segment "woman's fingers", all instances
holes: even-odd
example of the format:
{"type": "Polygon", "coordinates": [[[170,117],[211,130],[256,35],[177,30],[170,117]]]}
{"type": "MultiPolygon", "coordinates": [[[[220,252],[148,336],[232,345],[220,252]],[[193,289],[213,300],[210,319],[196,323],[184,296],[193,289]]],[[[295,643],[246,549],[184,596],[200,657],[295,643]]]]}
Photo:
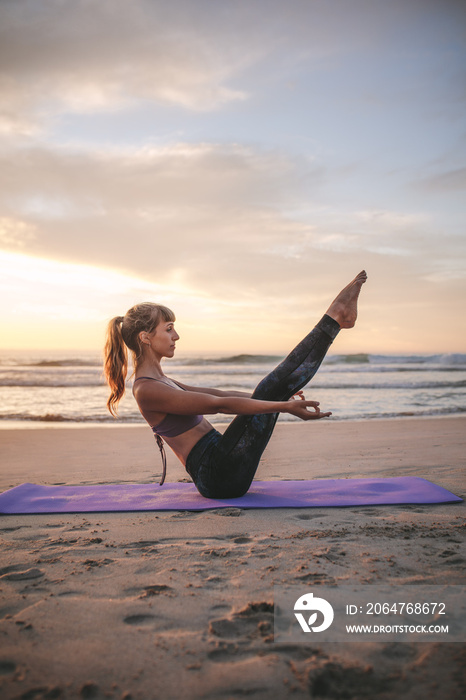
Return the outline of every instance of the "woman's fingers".
{"type": "Polygon", "coordinates": [[[321,402],[304,400],[302,406],[306,408],[314,408],[316,412],[320,411],[319,405],[320,407],[320,403],[321,402]]]}
{"type": "Polygon", "coordinates": [[[299,402],[295,401],[292,410],[289,412],[306,421],[314,419],[318,419],[331,416],[331,412],[321,412],[319,406],[319,402],[313,401],[305,401],[299,402]]]}
{"type": "Polygon", "coordinates": [[[299,399],[304,401],[305,399],[303,392],[300,390],[293,395],[290,400],[295,400],[299,399]]]}
{"type": "Polygon", "coordinates": [[[308,411],[306,411],[307,416],[306,414],[305,418],[303,415],[303,420],[312,420],[319,419],[331,416],[333,414],[330,412],[322,412],[318,409],[317,408],[314,412],[308,411]]]}
{"type": "MultiPolygon", "coordinates": [[[[316,408],[321,404],[318,401],[306,400],[303,395],[300,398],[304,405],[307,406],[311,406],[316,408]]],[[[295,400],[296,395],[295,395],[288,400],[291,401],[295,400]]]]}

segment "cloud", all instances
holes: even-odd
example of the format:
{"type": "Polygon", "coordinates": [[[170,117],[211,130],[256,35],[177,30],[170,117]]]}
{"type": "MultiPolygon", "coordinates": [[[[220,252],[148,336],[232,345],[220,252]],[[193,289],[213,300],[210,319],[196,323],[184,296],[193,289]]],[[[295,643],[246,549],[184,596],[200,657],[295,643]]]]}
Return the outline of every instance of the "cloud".
{"type": "MultiPolygon", "coordinates": [[[[435,17],[438,8],[434,2],[427,8],[414,2],[371,3],[364,0],[355,0],[349,5],[336,0],[319,3],[290,0],[285,5],[277,0],[225,3],[214,0],[130,0],[2,0],[0,8],[0,89],[2,96],[0,129],[13,135],[33,135],[51,124],[56,115],[64,113],[90,113],[122,110],[149,102],[164,103],[196,111],[216,110],[227,104],[248,99],[251,93],[243,85],[254,85],[255,92],[262,92],[263,68],[266,63],[274,76],[285,76],[291,66],[306,65],[310,71],[325,64],[330,68],[352,50],[371,52],[371,59],[398,34],[401,22],[405,28],[404,40],[412,41],[412,30],[418,26],[419,15],[435,17]]],[[[444,15],[454,21],[453,6],[443,0],[444,15]]],[[[416,33],[416,42],[422,41],[423,33],[416,33]]]]}
{"type": "Polygon", "coordinates": [[[429,177],[417,181],[415,186],[422,191],[430,193],[440,193],[466,191],[466,167],[462,167],[438,173],[429,177]]]}
{"type": "Polygon", "coordinates": [[[185,268],[188,275],[207,275],[210,282],[221,282],[226,268],[231,268],[227,277],[244,275],[250,259],[256,260],[276,243],[303,235],[304,223],[285,218],[280,212],[282,206],[292,206],[302,195],[302,182],[313,183],[317,191],[322,178],[322,169],[303,159],[294,160],[277,151],[263,151],[237,146],[176,144],[170,148],[89,152],[37,147],[0,155],[0,206],[10,222],[9,233],[3,244],[10,249],[24,239],[24,231],[34,231],[34,237],[28,240],[28,250],[33,254],[96,264],[169,279],[174,269],[185,268]]]}
{"type": "Polygon", "coordinates": [[[0,247],[8,249],[23,249],[35,239],[35,228],[32,224],[10,217],[0,217],[0,247]]]}
{"type": "Polygon", "coordinates": [[[5,0],[0,7],[0,85],[3,107],[0,114],[0,128],[15,133],[32,133],[55,114],[64,111],[83,113],[121,109],[141,100],[153,100],[177,104],[192,110],[214,109],[229,101],[245,99],[245,92],[229,85],[228,81],[235,72],[249,63],[250,57],[223,31],[217,32],[206,18],[207,6],[202,3],[195,7],[189,2],[170,3],[142,0],[125,1],[59,0],[5,0]]]}
{"type": "Polygon", "coordinates": [[[168,227],[173,216],[187,223],[196,210],[201,218],[207,210],[223,210],[234,207],[272,207],[276,209],[284,204],[291,205],[298,202],[304,188],[317,187],[323,178],[323,168],[305,159],[287,157],[279,151],[254,149],[235,145],[209,144],[175,144],[169,147],[155,148],[77,151],[39,146],[0,153],[0,202],[5,209],[44,220],[104,216],[109,213],[132,216],[136,225],[153,225],[161,222],[168,227]]]}
{"type": "Polygon", "coordinates": [[[322,285],[325,293],[329,263],[334,269],[360,266],[360,259],[410,258],[410,264],[427,275],[433,268],[427,257],[445,261],[459,253],[459,242],[443,235],[440,244],[434,224],[425,214],[381,209],[344,209],[319,205],[320,193],[333,174],[319,163],[304,158],[288,156],[278,150],[265,150],[239,145],[177,143],[171,146],[87,151],[39,146],[0,153],[0,207],[4,213],[2,247],[13,252],[21,246],[34,256],[91,265],[117,271],[173,289],[178,288],[225,301],[234,298],[248,304],[258,296],[277,306],[281,297],[297,300],[306,295],[311,270],[316,288],[322,285]]]}

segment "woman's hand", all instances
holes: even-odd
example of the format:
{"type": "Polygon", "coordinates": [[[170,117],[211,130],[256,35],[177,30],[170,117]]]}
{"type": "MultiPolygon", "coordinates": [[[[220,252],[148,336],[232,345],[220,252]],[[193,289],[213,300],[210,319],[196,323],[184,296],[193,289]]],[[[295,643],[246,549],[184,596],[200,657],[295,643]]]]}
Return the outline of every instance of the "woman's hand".
{"type": "Polygon", "coordinates": [[[305,400],[303,393],[298,391],[288,402],[290,405],[287,412],[305,421],[320,419],[332,415],[331,412],[321,412],[319,406],[319,402],[305,400]],[[299,395],[299,399],[294,398],[299,395]],[[313,410],[307,410],[309,409],[315,409],[313,410]]]}

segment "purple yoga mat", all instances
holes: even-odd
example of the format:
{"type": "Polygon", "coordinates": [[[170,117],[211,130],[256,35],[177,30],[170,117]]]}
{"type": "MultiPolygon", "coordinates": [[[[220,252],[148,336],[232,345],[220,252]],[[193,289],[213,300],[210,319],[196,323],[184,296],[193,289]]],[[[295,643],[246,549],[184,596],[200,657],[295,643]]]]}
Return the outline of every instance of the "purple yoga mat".
{"type": "Polygon", "coordinates": [[[254,481],[248,493],[241,498],[217,500],[203,498],[192,483],[167,483],[161,487],[157,484],[113,484],[74,486],[48,486],[25,483],[0,494],[0,514],[58,513],[122,511],[197,510],[227,507],[250,508],[289,508],[413,504],[424,504],[462,502],[460,498],[445,489],[422,478],[412,477],[393,478],[333,479],[302,481],[254,481]]]}

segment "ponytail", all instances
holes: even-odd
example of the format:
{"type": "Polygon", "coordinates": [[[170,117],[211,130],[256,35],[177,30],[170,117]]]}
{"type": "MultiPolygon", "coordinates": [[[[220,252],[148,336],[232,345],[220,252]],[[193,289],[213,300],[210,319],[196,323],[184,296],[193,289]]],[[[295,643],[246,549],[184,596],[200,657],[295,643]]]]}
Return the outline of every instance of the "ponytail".
{"type": "Polygon", "coordinates": [[[104,352],[104,374],[111,391],[110,395],[107,402],[107,407],[112,415],[116,418],[117,412],[117,406],[125,392],[125,383],[127,374],[128,360],[128,356],[126,346],[122,336],[122,325],[124,318],[120,316],[112,319],[108,324],[106,340],[104,352]]]}

